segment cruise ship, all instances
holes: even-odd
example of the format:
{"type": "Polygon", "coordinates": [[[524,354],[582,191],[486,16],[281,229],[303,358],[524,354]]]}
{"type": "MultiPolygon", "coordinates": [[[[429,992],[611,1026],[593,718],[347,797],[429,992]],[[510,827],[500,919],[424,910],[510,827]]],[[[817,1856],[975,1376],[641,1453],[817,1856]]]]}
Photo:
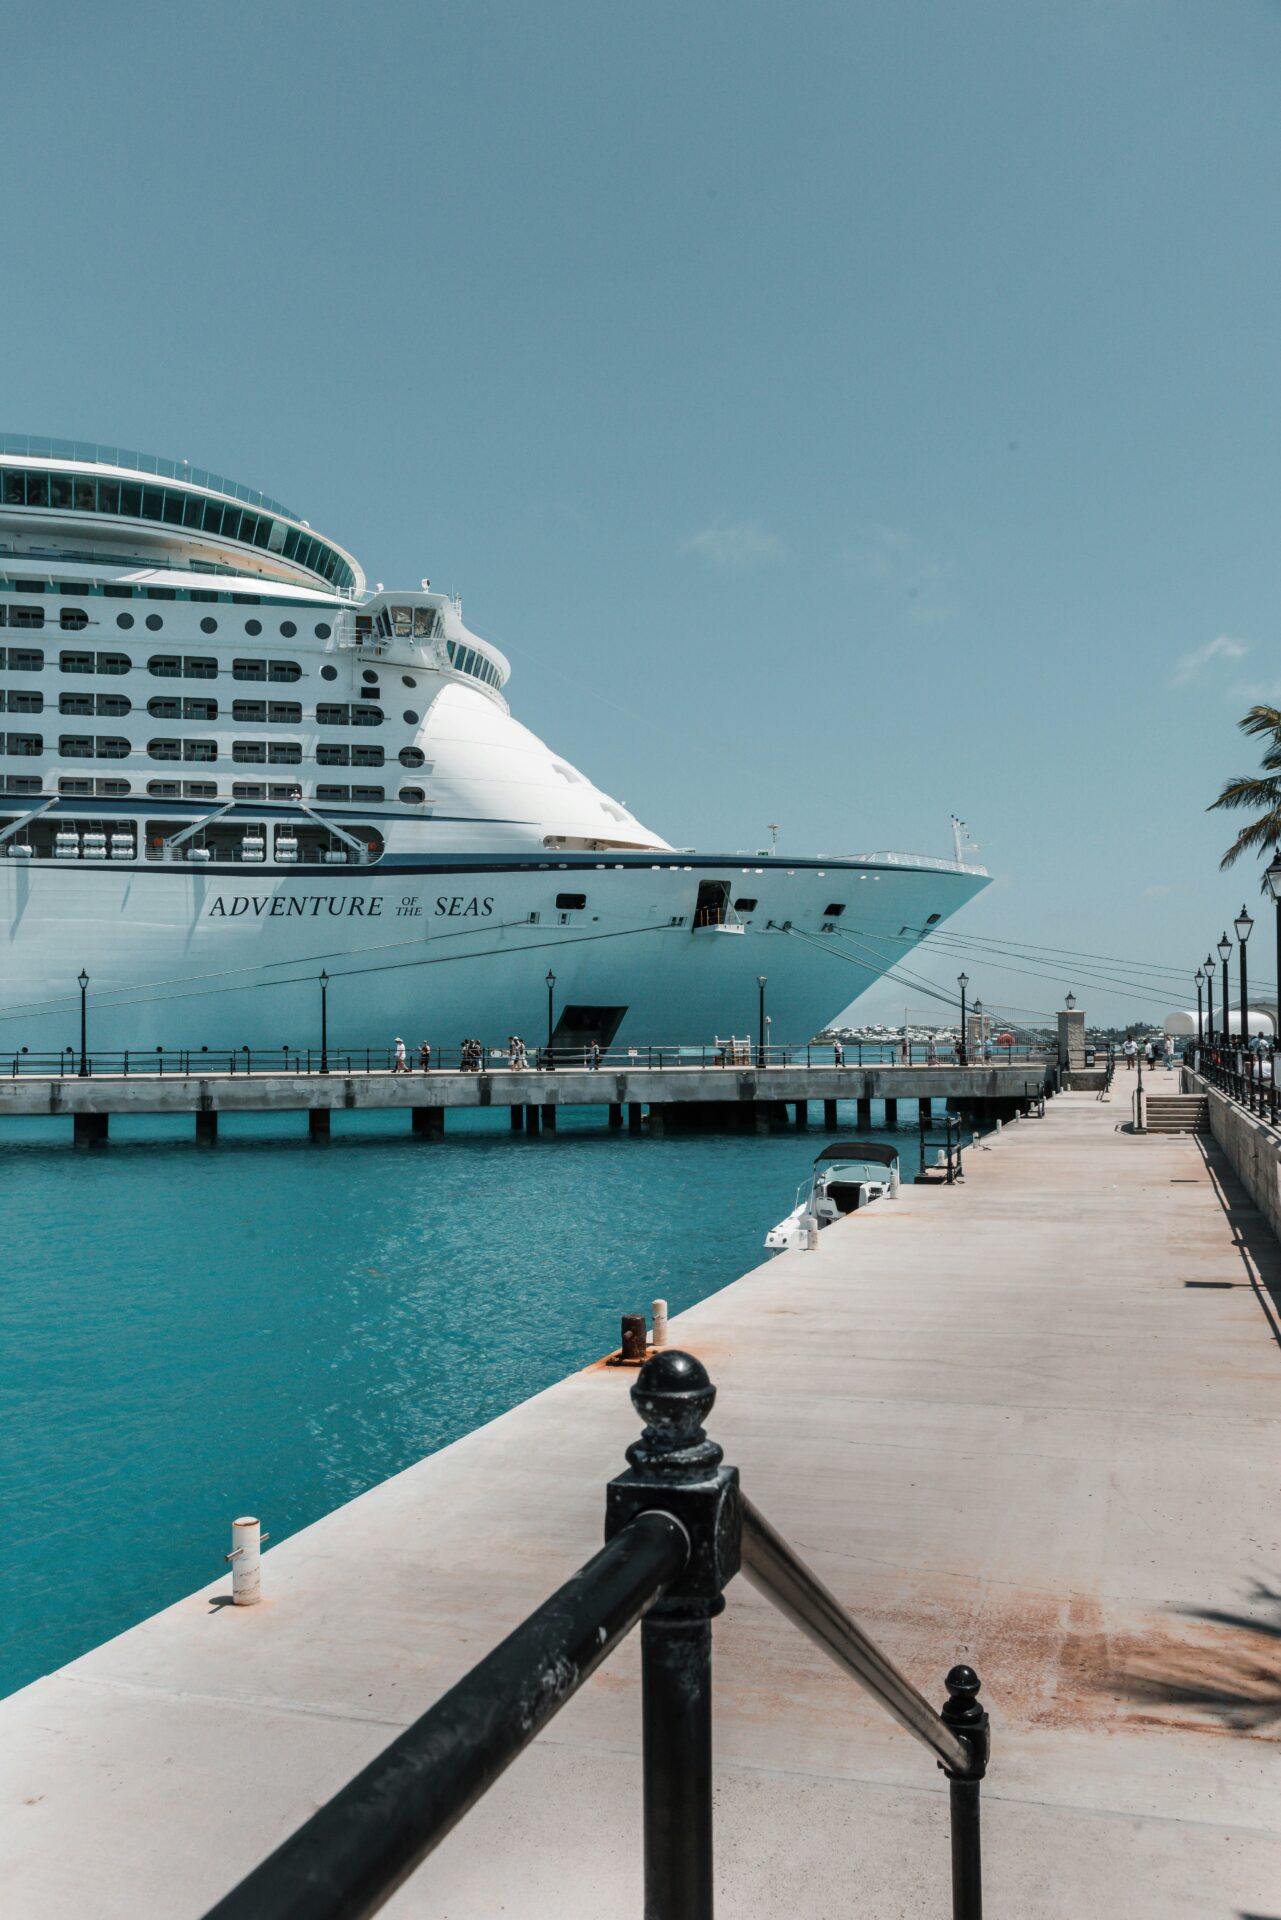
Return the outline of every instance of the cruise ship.
{"type": "Polygon", "coordinates": [[[675,849],[511,715],[504,653],[464,625],[460,601],[430,588],[371,590],[355,557],[274,499],[201,469],[113,446],[0,435],[0,869],[7,947],[0,999],[0,1058],[62,1051],[76,1042],[84,973],[94,1049],[307,1047],[315,1038],[324,972],[329,1030],[337,1045],[503,1043],[513,1033],[560,1048],[695,1044],[754,1030],[764,991],[773,1043],[804,1042],[986,883],[985,870],[964,860],[890,854],[802,857],[675,849]]]}

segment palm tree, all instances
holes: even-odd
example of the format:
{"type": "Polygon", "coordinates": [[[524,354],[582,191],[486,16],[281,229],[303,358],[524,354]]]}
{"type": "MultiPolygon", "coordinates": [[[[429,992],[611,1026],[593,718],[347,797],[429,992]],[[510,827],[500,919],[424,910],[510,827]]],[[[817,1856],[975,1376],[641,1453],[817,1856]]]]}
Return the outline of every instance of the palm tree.
{"type": "Polygon", "coordinates": [[[1245,735],[1266,738],[1269,743],[1263,757],[1261,775],[1230,778],[1209,809],[1252,809],[1257,816],[1239,832],[1221,860],[1221,869],[1227,870],[1245,852],[1266,853],[1281,842],[1281,708],[1256,704],[1238,724],[1245,735]]]}

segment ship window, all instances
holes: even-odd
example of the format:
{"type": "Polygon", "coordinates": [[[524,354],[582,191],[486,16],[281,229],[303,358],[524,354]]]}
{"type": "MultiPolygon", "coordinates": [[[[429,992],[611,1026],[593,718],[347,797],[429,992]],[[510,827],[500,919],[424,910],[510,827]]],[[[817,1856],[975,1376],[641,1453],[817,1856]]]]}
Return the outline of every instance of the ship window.
{"type": "Polygon", "coordinates": [[[245,625],[245,630],[248,635],[256,637],[262,633],[262,624],[259,619],[251,617],[246,620],[245,625]]]}
{"type": "Polygon", "coordinates": [[[60,669],[63,673],[90,674],[94,672],[94,657],[92,653],[63,651],[60,656],[60,669]]]}
{"type": "Polygon", "coordinates": [[[350,790],[348,786],[322,784],[317,786],[316,794],[317,800],[328,801],[347,801],[350,797],[350,790]]]}
{"type": "Polygon", "coordinates": [[[237,700],[233,702],[232,713],[233,720],[239,723],[267,722],[267,705],[266,701],[250,700],[237,700]]]}
{"type": "Polygon", "coordinates": [[[317,706],[317,723],[323,726],[349,725],[350,709],[346,704],[332,703],[322,703],[317,706]]]}
{"type": "Polygon", "coordinates": [[[147,783],[147,794],[153,797],[164,798],[178,798],[180,794],[180,788],[178,782],[159,780],[154,780],[147,783]]]}
{"type": "Polygon", "coordinates": [[[216,760],[218,756],[217,741],[210,739],[184,739],[183,744],[183,759],[190,762],[211,762],[216,760]]]}
{"type": "Polygon", "coordinates": [[[133,590],[132,586],[116,583],[107,583],[102,586],[102,594],[106,597],[128,598],[132,596],[133,590]]]}
{"type": "Polygon", "coordinates": [[[415,725],[419,722],[419,717],[418,713],[412,710],[405,710],[403,714],[403,719],[406,724],[411,725],[415,725]]]}
{"type": "Polygon", "coordinates": [[[105,778],[94,781],[95,791],[99,796],[110,797],[121,797],[129,795],[131,791],[131,785],[129,781],[118,778],[105,778]]]}
{"type": "Polygon", "coordinates": [[[100,694],[94,696],[96,711],[100,716],[115,717],[124,717],[132,711],[132,703],[128,696],[116,694],[100,694]]]}
{"type": "Polygon", "coordinates": [[[44,608],[30,606],[16,605],[9,608],[9,625],[16,628],[31,629],[44,627],[44,608]]]}
{"type": "Polygon", "coordinates": [[[177,600],[177,589],[149,585],[145,590],[147,597],[160,600],[177,600]]]}
{"type": "Polygon", "coordinates": [[[43,753],[44,747],[43,734],[10,733],[6,737],[6,750],[10,755],[35,756],[43,753]]]}
{"type": "Polygon", "coordinates": [[[235,659],[233,663],[233,678],[244,681],[265,681],[267,677],[267,664],[265,660],[257,659],[235,659]]]}
{"type": "Polygon", "coordinates": [[[434,608],[416,608],[414,614],[414,637],[419,638],[426,638],[431,636],[435,618],[434,608]]]}
{"type": "Polygon", "coordinates": [[[88,625],[88,613],[82,608],[63,607],[60,613],[60,626],[65,631],[81,631],[88,625]]]}
{"type": "Polygon", "coordinates": [[[300,743],[287,741],[275,741],[268,743],[268,759],[273,764],[300,764],[302,759],[300,743]]]}
{"type": "Polygon", "coordinates": [[[217,677],[217,661],[215,657],[195,656],[187,656],[183,664],[185,677],[208,679],[217,677]]]}
{"type": "Polygon", "coordinates": [[[845,912],[845,903],[836,902],[827,904],[824,910],[824,917],[829,918],[838,918],[845,912]]]}
{"type": "Polygon", "coordinates": [[[358,802],[382,802],[385,798],[385,790],[382,785],[376,786],[353,786],[351,790],[352,800],[358,802]]]}
{"type": "Polygon", "coordinates": [[[181,677],[182,669],[181,657],[163,655],[161,656],[152,656],[148,663],[151,674],[157,677],[181,677]]]}
{"type": "Polygon", "coordinates": [[[20,470],[9,469],[5,471],[3,481],[3,493],[4,503],[8,505],[25,505],[25,473],[20,470]]]}
{"type": "Polygon", "coordinates": [[[365,727],[381,725],[384,720],[383,711],[378,707],[353,706],[351,714],[351,725],[365,727]]]}
{"type": "Polygon", "coordinates": [[[16,671],[33,672],[41,671],[44,666],[44,652],[40,649],[14,648],[0,649],[0,663],[6,664],[10,670],[16,671]]]}
{"type": "Polygon", "coordinates": [[[424,754],[416,747],[406,747],[401,750],[398,756],[401,765],[407,768],[421,768],[424,764],[424,754]]]}
{"type": "Polygon", "coordinates": [[[337,674],[337,670],[331,665],[325,664],[321,669],[321,677],[328,681],[336,680],[337,674]]]}
{"type": "Polygon", "coordinates": [[[426,798],[424,789],[414,786],[404,786],[399,789],[399,798],[402,803],[415,805],[424,803],[426,798]]]}
{"type": "Polygon", "coordinates": [[[183,523],[189,528],[198,530],[202,528],[203,508],[204,502],[199,495],[189,495],[184,498],[183,511],[183,523]]]}
{"type": "Polygon", "coordinates": [[[318,765],[325,766],[345,766],[349,764],[350,752],[348,746],[331,743],[318,743],[316,756],[318,765]]]}
{"type": "Polygon", "coordinates": [[[181,745],[177,739],[153,739],[148,744],[147,753],[154,761],[175,761],[181,759],[181,745]]]}
{"type": "Polygon", "coordinates": [[[218,795],[218,789],[216,783],[203,781],[183,781],[182,786],[183,797],[191,799],[208,800],[216,799],[218,795]]]}
{"type": "Polygon", "coordinates": [[[96,490],[94,480],[76,478],[73,483],[73,495],[76,511],[96,511],[96,490]]]}
{"type": "Polygon", "coordinates": [[[50,478],[50,506],[57,508],[69,508],[72,504],[72,488],[70,478],[53,474],[50,478]]]}
{"type": "Polygon", "coordinates": [[[233,798],[244,800],[263,800],[266,796],[266,790],[264,785],[256,783],[233,782],[232,789],[233,798]]]}
{"type": "Polygon", "coordinates": [[[935,924],[941,919],[941,914],[936,912],[928,916],[925,923],[927,926],[935,924]]]}
{"type": "Polygon", "coordinates": [[[559,910],[576,911],[583,910],[586,905],[586,895],[581,893],[561,893],[556,896],[556,905],[559,910]]]}
{"type": "Polygon", "coordinates": [[[88,716],[94,713],[94,696],[89,693],[65,693],[59,696],[58,710],[60,714],[72,716],[88,716]]]}
{"type": "Polygon", "coordinates": [[[234,741],[232,751],[233,761],[246,764],[266,764],[266,743],[262,741],[234,741]]]}
{"type": "Polygon", "coordinates": [[[331,637],[332,631],[331,625],[325,622],[319,622],[315,628],[315,636],[321,639],[325,640],[331,637]]]}
{"type": "Polygon", "coordinates": [[[127,673],[133,664],[127,655],[107,652],[99,652],[96,661],[97,671],[102,674],[119,675],[127,673]]]}
{"type": "Polygon", "coordinates": [[[43,782],[40,776],[9,775],[5,777],[4,785],[7,792],[19,794],[40,794],[43,789],[43,782]]]}
{"type": "Polygon", "coordinates": [[[372,670],[364,670],[362,673],[362,680],[368,685],[372,685],[376,688],[378,684],[378,674],[372,670]]]}
{"type": "Polygon", "coordinates": [[[217,592],[211,590],[191,589],[189,597],[192,602],[216,602],[218,598],[217,592]]]}
{"type": "Polygon", "coordinates": [[[183,717],[188,720],[207,721],[215,721],[218,717],[218,702],[212,699],[195,697],[183,699],[183,717]]]}
{"type": "Polygon", "coordinates": [[[79,757],[92,758],[94,747],[92,736],[66,735],[59,738],[59,755],[64,758],[79,757]]]}
{"type": "Polygon", "coordinates": [[[746,913],[750,913],[756,910],[758,903],[757,898],[744,896],[736,899],[733,904],[736,911],[746,913]]]}
{"type": "Polygon", "coordinates": [[[76,797],[93,795],[93,783],[91,779],[80,777],[64,777],[59,778],[58,789],[60,794],[76,797]]]}
{"type": "Polygon", "coordinates": [[[267,663],[268,667],[267,678],[271,682],[290,683],[298,681],[302,674],[302,669],[297,663],[283,660],[272,660],[267,663]]]}
{"type": "Polygon", "coordinates": [[[9,712],[37,713],[43,712],[44,700],[42,692],[28,689],[15,689],[8,692],[7,697],[0,695],[0,700],[5,700],[9,712]]]}
{"type": "Polygon", "coordinates": [[[152,631],[158,631],[162,629],[164,624],[163,619],[160,615],[152,613],[146,616],[145,623],[146,627],[152,631]]]}
{"type": "Polygon", "coordinates": [[[296,623],[290,620],[286,620],[281,623],[280,631],[283,637],[292,638],[296,636],[297,630],[296,623]]]}
{"type": "Polygon", "coordinates": [[[48,475],[42,471],[28,471],[27,476],[26,501],[27,506],[48,506],[49,500],[48,475]]]}
{"type": "Polygon", "coordinates": [[[123,612],[117,615],[117,626],[123,629],[131,629],[134,625],[134,618],[131,613],[123,612]]]}
{"type": "Polygon", "coordinates": [[[384,763],[384,750],[379,746],[354,745],[351,750],[352,766],[381,767],[384,763]]]}
{"type": "Polygon", "coordinates": [[[147,712],[151,717],[161,720],[176,720],[181,718],[181,702],[177,697],[157,696],[148,701],[147,712]]]}
{"type": "Polygon", "coordinates": [[[212,617],[206,616],[201,619],[200,624],[201,631],[207,634],[211,634],[217,631],[217,621],[212,617]]]}
{"type": "Polygon", "coordinates": [[[98,736],[96,742],[96,758],[120,759],[128,757],[130,750],[130,742],[123,737],[107,736],[98,736]]]}

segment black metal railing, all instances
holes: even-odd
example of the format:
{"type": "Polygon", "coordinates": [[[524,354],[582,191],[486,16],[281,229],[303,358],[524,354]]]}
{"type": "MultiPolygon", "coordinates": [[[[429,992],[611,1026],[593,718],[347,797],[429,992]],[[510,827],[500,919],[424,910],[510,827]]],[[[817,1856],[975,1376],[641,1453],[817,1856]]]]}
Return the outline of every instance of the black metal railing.
{"type": "Polygon", "coordinates": [[[941,1170],[947,1185],[952,1185],[963,1176],[963,1136],[960,1116],[949,1113],[937,1118],[927,1114],[923,1108],[918,1121],[920,1170],[918,1180],[934,1181],[941,1170]],[[927,1161],[927,1151],[930,1146],[936,1147],[936,1159],[932,1167],[927,1161]]]}
{"type": "Polygon", "coordinates": [[[952,1912],[955,1920],[982,1920],[979,1790],[988,1760],[988,1716],[977,1700],[981,1682],[969,1665],[955,1665],[946,1676],[947,1703],[936,1712],[741,1492],[738,1475],[703,1429],[716,1392],[697,1358],[675,1351],[655,1354],[641,1367],[631,1394],[645,1430],[627,1451],[630,1468],[607,1485],[606,1547],[214,1907],[206,1920],[360,1920],[383,1905],[639,1621],[641,1630],[644,1911],[647,1920],[711,1920],[713,1908],[712,1619],[723,1609],[723,1590],[739,1571],[933,1755],[950,1782],[952,1912]]]}
{"type": "MultiPolygon", "coordinates": [[[[85,1075],[80,1076],[80,1049],[69,1045],[61,1051],[33,1051],[23,1046],[0,1053],[0,1073],[7,1067],[10,1077],[135,1077],[141,1075],[207,1076],[275,1073],[344,1075],[434,1072],[586,1070],[621,1072],[688,1067],[742,1068],[904,1066],[953,1068],[957,1063],[916,1044],[903,1053],[892,1046],[845,1047],[842,1058],[828,1044],[769,1045],[758,1062],[756,1044],[743,1039],[696,1044],[651,1044],[606,1050],[557,1040],[552,1051],[539,1047],[528,1053],[479,1045],[431,1048],[425,1060],[420,1046],[408,1047],[402,1062],[393,1046],[292,1045],[260,1047],[215,1045],[138,1047],[121,1050],[91,1049],[84,1055],[85,1075]]],[[[977,1074],[994,1065],[1010,1065],[1015,1060],[1045,1066],[1044,1055],[1026,1049],[1008,1060],[1004,1051],[989,1060],[970,1060],[966,1071],[977,1074]]]]}
{"type": "Polygon", "coordinates": [[[1273,1057],[1225,1047],[1202,1047],[1193,1050],[1192,1067],[1206,1082],[1273,1126],[1281,1125],[1281,1110],[1275,1076],[1275,1061],[1273,1057]]]}

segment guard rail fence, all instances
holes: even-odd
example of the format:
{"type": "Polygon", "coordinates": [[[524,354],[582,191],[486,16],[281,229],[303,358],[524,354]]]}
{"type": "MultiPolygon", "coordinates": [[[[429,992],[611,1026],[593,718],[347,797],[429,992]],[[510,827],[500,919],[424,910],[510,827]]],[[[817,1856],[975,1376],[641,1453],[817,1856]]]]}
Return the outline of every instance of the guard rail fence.
{"type": "Polygon", "coordinates": [[[641,1366],[631,1393],[645,1430],[626,1452],[630,1468],[606,1486],[605,1547],[212,1909],[206,1920],[357,1920],[377,1912],[635,1626],[641,1627],[644,1920],[712,1920],[714,1883],[711,1622],[724,1609],[724,1590],[739,1571],[933,1756],[949,1780],[953,1920],[980,1920],[982,1908],[979,1794],[988,1759],[988,1716],[979,1703],[980,1678],[967,1664],[951,1667],[940,1712],[906,1679],[742,1492],[738,1474],[703,1428],[716,1394],[702,1363],[680,1351],[662,1351],[641,1366]]]}

